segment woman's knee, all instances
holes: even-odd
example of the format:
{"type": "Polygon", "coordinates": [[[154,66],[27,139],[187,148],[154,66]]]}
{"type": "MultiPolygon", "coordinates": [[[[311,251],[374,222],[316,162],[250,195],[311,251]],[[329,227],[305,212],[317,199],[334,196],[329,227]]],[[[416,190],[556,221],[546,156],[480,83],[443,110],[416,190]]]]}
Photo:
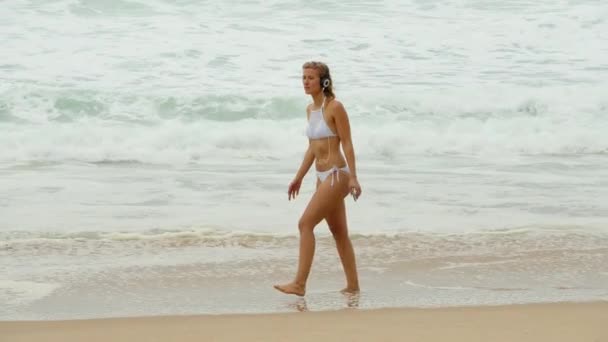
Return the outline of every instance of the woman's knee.
{"type": "Polygon", "coordinates": [[[312,232],[312,231],[314,228],[314,226],[308,222],[308,220],[304,217],[302,217],[298,222],[298,228],[300,232],[301,233],[305,233],[312,232]]]}

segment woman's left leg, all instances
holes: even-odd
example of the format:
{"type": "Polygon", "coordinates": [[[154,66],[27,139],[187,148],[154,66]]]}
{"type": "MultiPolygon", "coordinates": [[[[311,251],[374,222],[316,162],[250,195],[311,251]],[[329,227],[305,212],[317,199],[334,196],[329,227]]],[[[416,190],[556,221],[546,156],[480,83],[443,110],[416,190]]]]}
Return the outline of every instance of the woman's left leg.
{"type": "Polygon", "coordinates": [[[334,238],[336,246],[343,268],[346,278],[346,287],[340,292],[347,293],[355,293],[359,292],[359,285],[355,255],[351,240],[349,236],[347,224],[346,210],[344,200],[343,198],[337,205],[335,209],[328,214],[325,219],[334,238]]]}
{"type": "Polygon", "coordinates": [[[317,186],[317,188],[300,219],[298,226],[300,233],[300,246],[298,268],[294,281],[288,284],[273,286],[277,289],[285,293],[303,296],[305,293],[306,284],[314,256],[315,248],[315,237],[313,231],[317,224],[326,217],[328,213],[333,211],[338,203],[343,200],[348,192],[348,177],[336,177],[332,185],[331,175],[317,186]]]}

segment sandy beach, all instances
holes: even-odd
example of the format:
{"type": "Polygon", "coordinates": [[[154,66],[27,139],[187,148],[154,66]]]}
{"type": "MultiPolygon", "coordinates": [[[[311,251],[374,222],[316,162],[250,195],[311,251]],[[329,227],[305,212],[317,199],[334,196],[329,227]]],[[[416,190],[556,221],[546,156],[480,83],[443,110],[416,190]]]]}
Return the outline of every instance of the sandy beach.
{"type": "Polygon", "coordinates": [[[398,308],[371,310],[348,310],[270,314],[170,316],[60,321],[0,322],[0,334],[2,342],[41,341],[55,342],[88,341],[227,341],[421,341],[529,341],[608,342],[608,302],[591,302],[587,303],[560,303],[473,307],[434,308],[430,309],[398,308]]]}

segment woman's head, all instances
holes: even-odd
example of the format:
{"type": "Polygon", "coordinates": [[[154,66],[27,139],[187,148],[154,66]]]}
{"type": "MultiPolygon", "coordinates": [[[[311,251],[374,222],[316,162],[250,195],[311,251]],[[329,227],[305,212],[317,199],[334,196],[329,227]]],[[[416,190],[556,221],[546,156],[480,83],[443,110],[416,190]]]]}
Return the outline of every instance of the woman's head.
{"type": "Polygon", "coordinates": [[[316,61],[311,61],[303,64],[303,85],[307,94],[313,94],[322,91],[326,97],[335,97],[333,90],[333,83],[328,66],[325,63],[316,61]]]}

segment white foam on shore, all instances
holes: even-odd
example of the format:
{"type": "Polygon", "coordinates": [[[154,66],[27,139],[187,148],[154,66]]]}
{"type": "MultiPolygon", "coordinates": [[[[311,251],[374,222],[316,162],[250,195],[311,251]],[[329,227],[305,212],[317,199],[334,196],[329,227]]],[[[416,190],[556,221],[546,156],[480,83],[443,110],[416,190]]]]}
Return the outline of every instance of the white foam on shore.
{"type": "Polygon", "coordinates": [[[22,306],[45,297],[61,286],[59,284],[35,282],[31,281],[0,280],[0,306],[10,307],[11,306],[22,306]]]}

